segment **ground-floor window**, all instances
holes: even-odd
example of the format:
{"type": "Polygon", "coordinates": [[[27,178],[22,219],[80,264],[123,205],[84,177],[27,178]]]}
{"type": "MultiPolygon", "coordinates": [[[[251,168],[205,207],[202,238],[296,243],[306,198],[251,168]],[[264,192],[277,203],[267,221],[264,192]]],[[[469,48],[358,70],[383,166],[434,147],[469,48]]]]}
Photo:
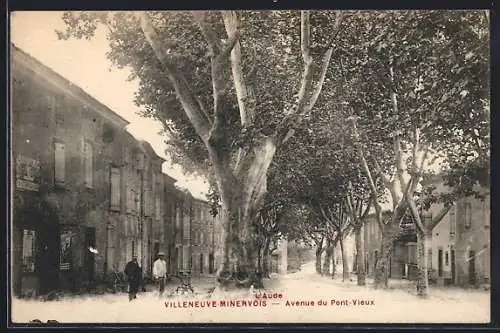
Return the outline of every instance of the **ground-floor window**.
{"type": "Polygon", "coordinates": [[[24,229],[23,232],[23,239],[22,258],[23,272],[30,273],[35,272],[35,257],[36,231],[24,229]]]}
{"type": "Polygon", "coordinates": [[[68,271],[72,269],[72,255],[73,251],[72,250],[74,242],[73,237],[74,239],[73,231],[68,228],[63,228],[61,231],[60,236],[61,248],[60,246],[61,251],[60,256],[60,271],[68,271]]]}

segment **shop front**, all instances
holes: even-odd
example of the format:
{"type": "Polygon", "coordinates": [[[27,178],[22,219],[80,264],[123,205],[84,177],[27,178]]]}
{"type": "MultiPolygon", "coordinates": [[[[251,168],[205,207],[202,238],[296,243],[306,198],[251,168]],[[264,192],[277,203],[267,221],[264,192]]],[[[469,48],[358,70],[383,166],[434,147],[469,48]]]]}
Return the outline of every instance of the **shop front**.
{"type": "Polygon", "coordinates": [[[59,277],[60,237],[58,217],[54,208],[35,193],[19,191],[15,195],[12,226],[12,258],[14,295],[21,296],[32,296],[46,293],[58,289],[59,277]]]}

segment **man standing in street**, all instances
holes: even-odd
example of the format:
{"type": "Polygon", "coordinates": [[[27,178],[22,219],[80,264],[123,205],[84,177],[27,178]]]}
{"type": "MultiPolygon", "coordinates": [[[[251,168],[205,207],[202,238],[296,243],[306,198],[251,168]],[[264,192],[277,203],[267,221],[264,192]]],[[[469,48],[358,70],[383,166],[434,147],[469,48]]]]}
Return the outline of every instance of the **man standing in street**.
{"type": "Polygon", "coordinates": [[[127,263],[124,272],[127,277],[129,285],[129,301],[136,299],[136,295],[138,291],[141,280],[141,269],[138,264],[136,255],[134,255],[131,261],[127,263]]]}
{"type": "Polygon", "coordinates": [[[167,271],[166,261],[164,259],[165,255],[163,252],[159,252],[158,255],[158,259],[154,262],[153,269],[153,276],[157,284],[159,291],[159,293],[160,297],[163,293],[165,288],[165,283],[167,271]]]}

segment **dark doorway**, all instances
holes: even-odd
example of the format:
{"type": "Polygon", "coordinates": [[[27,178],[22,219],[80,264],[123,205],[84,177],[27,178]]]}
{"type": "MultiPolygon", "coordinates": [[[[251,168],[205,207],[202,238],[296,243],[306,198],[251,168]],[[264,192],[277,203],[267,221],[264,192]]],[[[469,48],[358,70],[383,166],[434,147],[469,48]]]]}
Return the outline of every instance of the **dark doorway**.
{"type": "Polygon", "coordinates": [[[156,259],[159,252],[159,246],[160,246],[159,242],[155,242],[154,245],[153,253],[153,257],[154,261],[156,259]]]}
{"type": "Polygon", "coordinates": [[[451,258],[451,280],[452,284],[454,284],[456,283],[455,278],[456,271],[455,250],[453,249],[452,248],[450,252],[451,258]]]}
{"type": "Polygon", "coordinates": [[[391,278],[392,276],[392,256],[389,256],[389,262],[388,277],[391,278]]]}
{"type": "Polygon", "coordinates": [[[175,268],[174,272],[177,273],[179,270],[180,264],[182,261],[182,257],[181,259],[179,249],[177,246],[175,249],[175,268]]]}
{"type": "Polygon", "coordinates": [[[151,254],[153,250],[151,244],[152,243],[150,239],[148,239],[147,246],[147,257],[145,258],[148,258],[148,269],[149,269],[148,273],[151,274],[152,272],[153,263],[155,258],[151,255],[151,254]]]}
{"type": "Polygon", "coordinates": [[[38,234],[39,235],[37,245],[38,258],[36,261],[36,270],[40,284],[40,292],[42,294],[58,289],[59,275],[60,236],[58,226],[44,226],[39,229],[38,234]]]}
{"type": "Polygon", "coordinates": [[[199,266],[200,264],[200,273],[203,273],[203,258],[204,260],[203,255],[204,254],[200,253],[199,262],[200,260],[199,266]]]}
{"type": "Polygon", "coordinates": [[[95,228],[89,227],[85,229],[85,231],[84,266],[85,270],[87,274],[87,279],[90,284],[94,283],[95,271],[95,254],[90,251],[90,248],[95,249],[96,243],[96,239],[95,228]]]}
{"type": "Polygon", "coordinates": [[[212,274],[214,273],[214,255],[215,254],[211,253],[209,255],[209,273],[212,274]]]}
{"type": "Polygon", "coordinates": [[[475,251],[469,251],[469,259],[468,257],[469,263],[468,273],[469,277],[469,283],[470,285],[474,285],[476,284],[476,280],[475,261],[475,251]]]}
{"type": "Polygon", "coordinates": [[[443,251],[444,250],[440,249],[438,251],[438,275],[440,278],[443,274],[443,251]]]}

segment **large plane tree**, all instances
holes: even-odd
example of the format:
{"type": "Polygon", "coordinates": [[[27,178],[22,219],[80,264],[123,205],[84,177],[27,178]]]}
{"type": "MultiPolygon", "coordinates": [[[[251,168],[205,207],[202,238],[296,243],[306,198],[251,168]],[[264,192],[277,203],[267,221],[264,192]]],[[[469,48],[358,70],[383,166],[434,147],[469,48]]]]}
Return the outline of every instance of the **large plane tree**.
{"type": "Polygon", "coordinates": [[[322,90],[329,65],[337,46],[335,42],[342,23],[340,12],[279,11],[211,11],[173,12],[152,12],[66,12],[63,17],[67,29],[59,34],[60,38],[92,38],[100,26],[106,27],[110,48],[108,55],[115,65],[132,69],[132,79],[137,79],[140,86],[136,96],[137,105],[142,107],[144,116],[151,117],[163,123],[173,160],[192,170],[209,170],[221,200],[221,212],[225,225],[224,262],[219,271],[219,282],[233,279],[239,285],[252,283],[256,275],[256,254],[251,235],[251,223],[262,202],[266,189],[268,169],[277,149],[292,136],[295,128],[300,127],[302,118],[311,113],[322,90]]]}

